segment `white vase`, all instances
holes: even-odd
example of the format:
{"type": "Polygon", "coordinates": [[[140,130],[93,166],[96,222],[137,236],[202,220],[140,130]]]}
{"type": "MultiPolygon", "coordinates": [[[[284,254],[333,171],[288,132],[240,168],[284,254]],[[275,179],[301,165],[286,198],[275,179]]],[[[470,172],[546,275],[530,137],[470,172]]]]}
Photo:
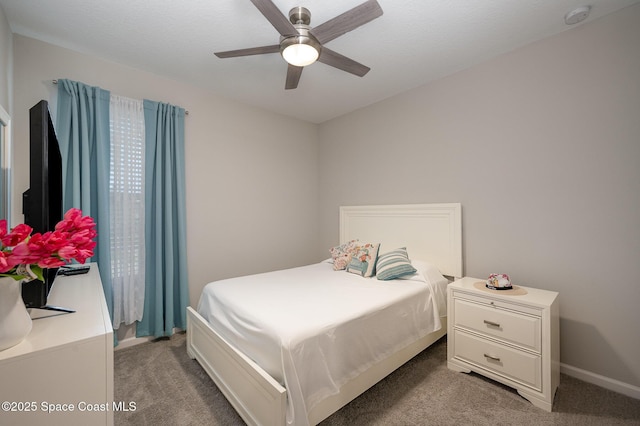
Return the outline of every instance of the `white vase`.
{"type": "Polygon", "coordinates": [[[0,277],[0,351],[16,345],[22,341],[29,333],[32,327],[32,321],[26,308],[21,295],[22,283],[10,277],[0,277]]]}

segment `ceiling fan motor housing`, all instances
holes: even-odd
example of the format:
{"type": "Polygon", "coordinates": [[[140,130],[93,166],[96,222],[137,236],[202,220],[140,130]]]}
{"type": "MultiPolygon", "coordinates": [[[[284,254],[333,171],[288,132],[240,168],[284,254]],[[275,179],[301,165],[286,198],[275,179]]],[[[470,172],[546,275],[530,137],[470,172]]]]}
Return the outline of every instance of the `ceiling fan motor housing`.
{"type": "Polygon", "coordinates": [[[309,25],[311,18],[311,14],[309,10],[303,7],[294,7],[289,12],[289,19],[299,34],[293,35],[284,35],[280,37],[280,54],[289,62],[284,52],[288,47],[296,45],[304,45],[312,47],[317,53],[311,63],[315,61],[319,55],[321,50],[321,44],[310,32],[311,27],[309,25]]]}
{"type": "Polygon", "coordinates": [[[308,26],[310,24],[311,14],[309,10],[303,7],[293,7],[289,12],[289,18],[291,23],[295,25],[296,24],[303,24],[308,26]]]}
{"type": "Polygon", "coordinates": [[[321,44],[310,32],[311,27],[309,26],[311,18],[311,13],[307,8],[301,7],[294,7],[289,12],[289,19],[299,34],[293,35],[285,35],[280,37],[280,50],[281,56],[287,47],[298,44],[298,45],[303,44],[313,47],[319,54],[321,50],[321,44]]]}

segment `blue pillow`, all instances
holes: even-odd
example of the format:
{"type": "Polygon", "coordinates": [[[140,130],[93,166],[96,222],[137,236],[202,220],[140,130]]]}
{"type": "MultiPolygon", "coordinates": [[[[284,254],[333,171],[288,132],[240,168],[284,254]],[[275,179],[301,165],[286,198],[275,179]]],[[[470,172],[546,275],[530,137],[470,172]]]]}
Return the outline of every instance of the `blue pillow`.
{"type": "Polygon", "coordinates": [[[411,265],[411,261],[409,260],[406,248],[399,248],[379,256],[376,265],[376,275],[379,280],[390,280],[416,273],[416,269],[411,265]]]}

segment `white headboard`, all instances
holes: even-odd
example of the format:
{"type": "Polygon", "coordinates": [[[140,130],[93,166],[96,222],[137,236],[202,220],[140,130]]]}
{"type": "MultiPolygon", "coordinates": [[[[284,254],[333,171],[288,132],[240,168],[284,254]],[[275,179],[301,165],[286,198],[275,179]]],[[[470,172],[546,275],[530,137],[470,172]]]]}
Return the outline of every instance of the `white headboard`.
{"type": "Polygon", "coordinates": [[[340,244],[356,238],[361,241],[381,244],[379,252],[383,253],[401,247],[406,247],[410,258],[427,261],[435,265],[444,276],[463,277],[462,252],[461,203],[391,205],[369,206],[340,206],[340,244]]]}

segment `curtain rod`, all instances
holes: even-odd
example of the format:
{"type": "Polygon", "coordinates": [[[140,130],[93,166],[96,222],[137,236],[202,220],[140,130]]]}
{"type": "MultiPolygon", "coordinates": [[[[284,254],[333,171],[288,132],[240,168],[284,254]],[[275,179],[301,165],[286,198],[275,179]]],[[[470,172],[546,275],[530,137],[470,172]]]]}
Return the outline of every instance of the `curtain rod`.
{"type": "MultiPolygon", "coordinates": [[[[56,79],[54,79],[52,80],[53,84],[58,84],[58,80],[56,79]]],[[[189,115],[189,111],[187,110],[185,110],[185,115],[189,115]]]]}

